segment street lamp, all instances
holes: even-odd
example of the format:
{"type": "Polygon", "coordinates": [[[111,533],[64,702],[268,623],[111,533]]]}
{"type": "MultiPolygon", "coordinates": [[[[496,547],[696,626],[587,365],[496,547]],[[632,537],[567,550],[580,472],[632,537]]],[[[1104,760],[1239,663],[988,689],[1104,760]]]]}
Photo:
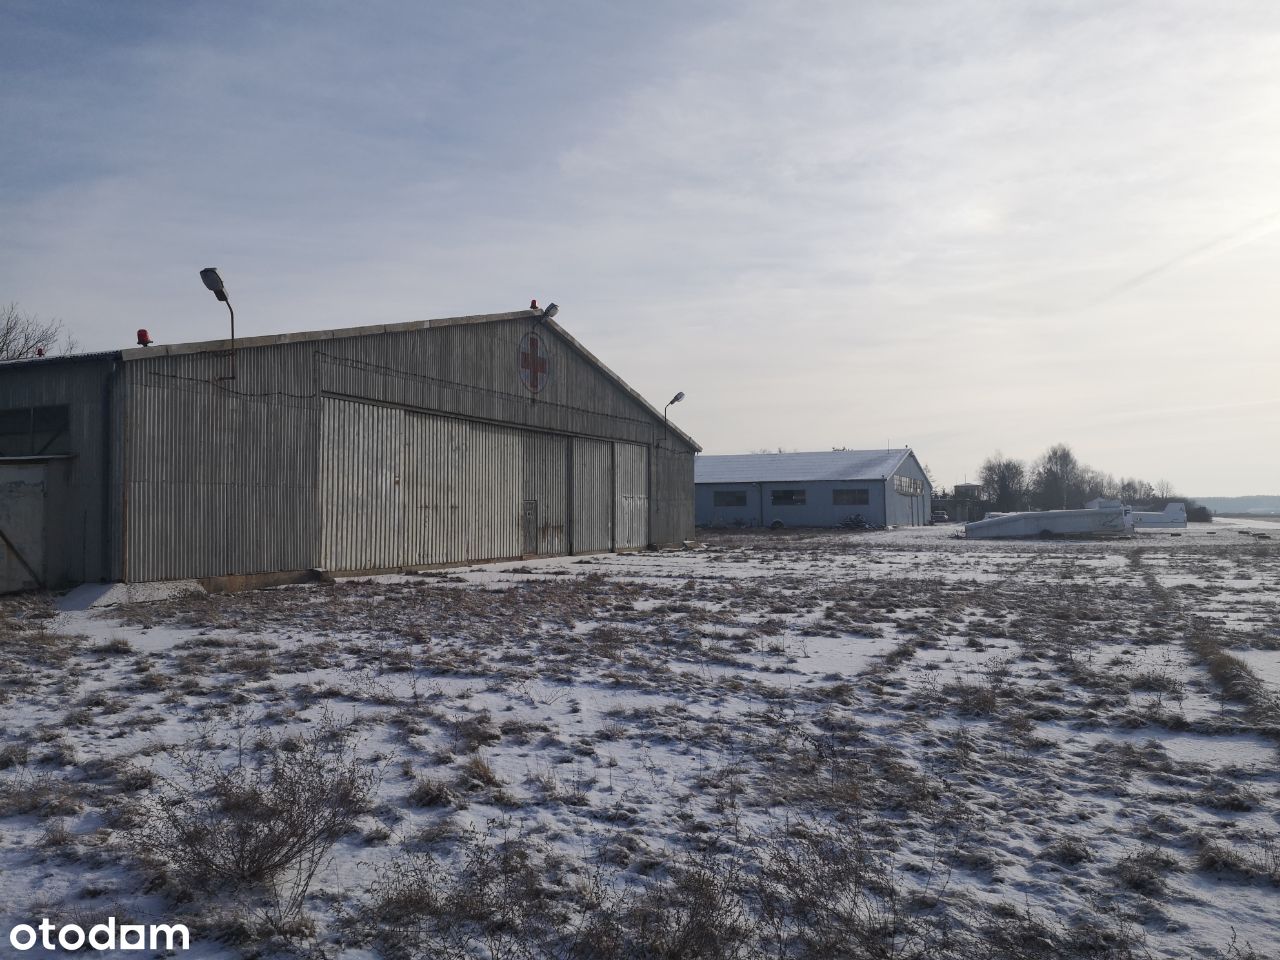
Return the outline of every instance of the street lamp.
{"type": "Polygon", "coordinates": [[[231,338],[233,342],[235,338],[234,319],[234,311],[231,305],[222,280],[216,268],[210,267],[200,270],[200,276],[206,288],[213,292],[217,300],[226,303],[230,313],[231,323],[231,338]]]}
{"type": "Polygon", "coordinates": [[[676,393],[674,397],[665,405],[663,410],[664,426],[664,440],[669,435],[668,408],[672,405],[681,402],[685,397],[685,393],[682,391],[676,393]]]}
{"type": "Polygon", "coordinates": [[[231,335],[231,349],[232,371],[231,376],[218,379],[235,379],[235,322],[234,309],[231,305],[222,280],[216,268],[209,267],[200,270],[200,277],[207,289],[214,293],[216,299],[226,304],[230,313],[231,335]]]}

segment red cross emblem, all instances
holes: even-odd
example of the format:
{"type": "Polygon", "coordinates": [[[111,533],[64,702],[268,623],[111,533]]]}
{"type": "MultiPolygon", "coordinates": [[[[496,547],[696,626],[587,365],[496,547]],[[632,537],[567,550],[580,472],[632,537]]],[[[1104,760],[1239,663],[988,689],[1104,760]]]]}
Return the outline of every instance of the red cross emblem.
{"type": "Polygon", "coordinates": [[[518,348],[518,365],[521,382],[534,394],[539,393],[545,386],[549,379],[550,362],[543,339],[539,334],[531,332],[523,335],[518,348]]]}

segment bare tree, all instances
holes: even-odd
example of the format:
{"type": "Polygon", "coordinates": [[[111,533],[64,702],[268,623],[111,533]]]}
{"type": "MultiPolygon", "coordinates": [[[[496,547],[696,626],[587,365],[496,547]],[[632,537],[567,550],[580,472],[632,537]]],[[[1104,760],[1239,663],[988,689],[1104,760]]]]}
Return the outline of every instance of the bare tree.
{"type": "Polygon", "coordinates": [[[1179,499],[1171,483],[1162,479],[1156,486],[1138,478],[1119,477],[1093,468],[1079,461],[1068,445],[1061,443],[1052,446],[1028,468],[1019,461],[1003,457],[998,451],[984,462],[980,470],[984,499],[994,503],[998,510],[1024,510],[1028,503],[1036,510],[1075,509],[1096,498],[1118,499],[1129,504],[1154,503],[1158,510],[1168,502],[1179,499]]]}
{"type": "Polygon", "coordinates": [[[19,360],[50,353],[58,349],[66,353],[74,349],[75,344],[65,333],[62,322],[58,320],[43,320],[36,315],[22,311],[17,303],[12,302],[0,309],[0,361],[19,360]]]}
{"type": "Polygon", "coordinates": [[[1155,491],[1151,484],[1138,478],[1124,478],[1119,482],[1117,498],[1129,504],[1149,502],[1155,495],[1155,491]]]}
{"type": "Polygon", "coordinates": [[[998,450],[982,464],[979,473],[979,478],[983,491],[983,498],[994,505],[997,511],[1012,511],[1022,509],[1027,495],[1026,484],[1026,469],[1021,461],[1011,458],[1006,458],[998,450]]]}
{"type": "Polygon", "coordinates": [[[1082,464],[1079,474],[1078,484],[1083,503],[1098,498],[1113,498],[1113,491],[1116,486],[1114,479],[1109,475],[1082,464]]]}
{"type": "Polygon", "coordinates": [[[1084,468],[1067,444],[1060,443],[1051,446],[1035,464],[1032,473],[1032,500],[1036,507],[1041,510],[1076,508],[1082,507],[1085,499],[1082,481],[1084,468]]]}

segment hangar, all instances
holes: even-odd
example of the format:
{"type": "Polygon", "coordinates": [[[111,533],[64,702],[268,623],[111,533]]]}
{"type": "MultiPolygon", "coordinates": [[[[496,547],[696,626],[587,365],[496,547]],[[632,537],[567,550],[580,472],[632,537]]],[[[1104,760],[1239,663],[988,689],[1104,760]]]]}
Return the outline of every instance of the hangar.
{"type": "Polygon", "coordinates": [[[839,450],[822,452],[699,456],[696,461],[696,521],[699,526],[803,526],[832,527],[857,514],[871,526],[927,525],[930,521],[932,486],[911,448],[880,450],[839,450]]]}
{"type": "Polygon", "coordinates": [[[389,570],[487,560],[632,549],[686,540],[693,528],[693,460],[699,447],[541,310],[526,311],[126,350],[0,364],[0,590],[100,581],[240,578],[244,583],[288,582],[318,568],[334,572],[389,570]]]}

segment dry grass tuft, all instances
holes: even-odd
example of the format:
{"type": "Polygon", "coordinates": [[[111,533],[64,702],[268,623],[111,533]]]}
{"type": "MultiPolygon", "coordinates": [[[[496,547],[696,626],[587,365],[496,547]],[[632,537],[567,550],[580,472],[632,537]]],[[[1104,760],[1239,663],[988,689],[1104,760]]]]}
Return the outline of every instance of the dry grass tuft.
{"type": "Polygon", "coordinates": [[[247,892],[261,908],[260,916],[275,930],[290,927],[300,919],[303,899],[335,840],[352,830],[357,816],[366,810],[374,785],[374,775],[355,756],[349,732],[327,721],[303,738],[295,749],[285,750],[268,738],[261,738],[256,752],[242,744],[224,754],[205,739],[172,751],[180,774],[157,781],[156,789],[140,801],[145,812],[131,839],[136,852],[146,861],[161,865],[179,886],[214,894],[247,892]]]}

